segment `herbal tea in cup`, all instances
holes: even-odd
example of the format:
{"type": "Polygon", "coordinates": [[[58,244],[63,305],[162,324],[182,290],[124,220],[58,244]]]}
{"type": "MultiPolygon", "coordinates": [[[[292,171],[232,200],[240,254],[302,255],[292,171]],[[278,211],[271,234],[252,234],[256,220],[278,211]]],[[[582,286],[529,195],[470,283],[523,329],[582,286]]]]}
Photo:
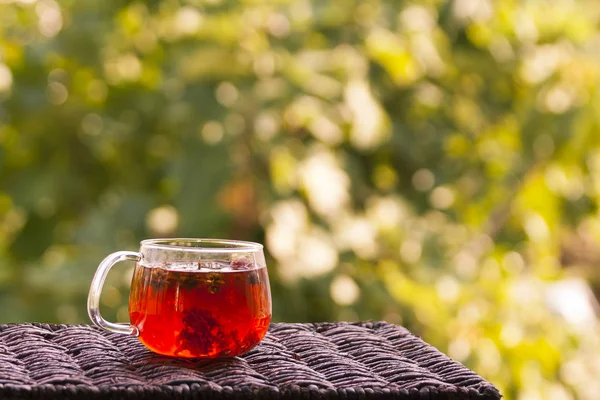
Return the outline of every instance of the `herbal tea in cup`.
{"type": "Polygon", "coordinates": [[[191,358],[214,358],[240,355],[254,347],[266,334],[271,317],[271,300],[268,276],[261,244],[224,240],[198,239],[154,239],[142,241],[140,252],[117,252],[107,257],[100,265],[93,279],[88,300],[88,313],[95,324],[110,331],[136,335],[145,346],[155,352],[164,355],[191,358]],[[118,262],[125,260],[136,261],[129,300],[130,324],[117,324],[106,321],[100,316],[98,308],[101,288],[109,269],[118,262]]]}

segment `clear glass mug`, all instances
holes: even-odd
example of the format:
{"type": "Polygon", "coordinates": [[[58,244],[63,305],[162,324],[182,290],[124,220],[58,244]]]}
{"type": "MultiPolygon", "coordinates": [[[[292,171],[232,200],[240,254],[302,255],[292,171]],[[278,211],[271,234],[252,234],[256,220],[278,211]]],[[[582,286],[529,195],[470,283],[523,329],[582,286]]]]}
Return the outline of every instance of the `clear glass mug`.
{"type": "Polygon", "coordinates": [[[271,318],[271,299],[269,282],[262,244],[231,240],[174,238],[170,239],[152,239],[142,241],[139,252],[122,251],[111,254],[101,262],[92,281],[88,299],[88,314],[95,325],[110,331],[137,336],[148,349],[163,355],[192,358],[214,358],[241,355],[257,345],[266,334],[271,318]],[[109,270],[119,261],[136,261],[132,280],[129,301],[130,324],[113,323],[103,319],[99,311],[99,300],[102,287],[109,270]]]}

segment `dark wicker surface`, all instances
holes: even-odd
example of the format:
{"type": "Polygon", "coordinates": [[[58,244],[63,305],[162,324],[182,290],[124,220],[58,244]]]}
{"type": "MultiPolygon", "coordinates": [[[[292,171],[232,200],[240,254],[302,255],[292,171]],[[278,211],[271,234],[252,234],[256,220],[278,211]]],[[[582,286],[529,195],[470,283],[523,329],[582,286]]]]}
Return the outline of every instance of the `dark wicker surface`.
{"type": "Polygon", "coordinates": [[[0,398],[71,398],[76,399],[111,398],[156,399],[160,398],[237,399],[253,398],[362,399],[388,398],[407,399],[500,399],[500,394],[494,386],[399,326],[380,322],[371,323],[272,324],[268,334],[261,344],[244,356],[231,359],[195,361],[162,357],[149,352],[136,338],[107,332],[94,327],[40,324],[0,325],[0,398]]]}

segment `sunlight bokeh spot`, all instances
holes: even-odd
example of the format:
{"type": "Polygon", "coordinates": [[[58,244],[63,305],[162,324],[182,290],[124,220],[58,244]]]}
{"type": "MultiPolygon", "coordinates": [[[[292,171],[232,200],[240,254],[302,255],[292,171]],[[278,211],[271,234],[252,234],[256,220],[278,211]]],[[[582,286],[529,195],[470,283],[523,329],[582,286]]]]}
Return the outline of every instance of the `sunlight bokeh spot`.
{"type": "Polygon", "coordinates": [[[345,93],[346,102],[353,115],[353,122],[350,135],[350,140],[353,145],[360,149],[366,149],[375,147],[385,141],[388,137],[389,132],[385,126],[386,124],[385,118],[379,106],[373,97],[366,82],[358,81],[353,81],[347,87],[345,93]]]}
{"type": "Polygon", "coordinates": [[[0,92],[6,92],[11,88],[13,80],[11,70],[4,64],[0,63],[0,92]]]}
{"type": "Polygon", "coordinates": [[[222,124],[216,121],[209,121],[204,124],[201,130],[201,136],[204,141],[205,142],[210,145],[214,145],[220,142],[224,135],[224,130],[222,124]]]}
{"type": "Polygon", "coordinates": [[[228,82],[223,82],[217,86],[215,94],[218,102],[224,106],[229,107],[233,106],[239,96],[239,92],[234,85],[228,82]]]}
{"type": "Polygon", "coordinates": [[[179,224],[179,216],[177,210],[172,206],[168,205],[164,205],[153,209],[147,214],[146,220],[146,224],[151,231],[159,235],[171,235],[177,228],[179,224]]]}
{"type": "Polygon", "coordinates": [[[81,127],[84,133],[88,135],[94,136],[99,135],[102,131],[104,124],[102,119],[99,115],[94,113],[90,113],[83,118],[81,122],[81,127]]]}
{"type": "Polygon", "coordinates": [[[434,207],[442,210],[447,209],[453,205],[455,199],[454,192],[450,188],[443,186],[439,186],[432,191],[430,195],[430,202],[434,207]]]}
{"type": "Polygon", "coordinates": [[[333,280],[330,286],[330,293],[332,298],[337,304],[342,305],[350,305],[357,301],[360,295],[360,290],[358,286],[354,280],[350,277],[346,275],[337,275],[333,280]]]}
{"type": "Polygon", "coordinates": [[[36,5],[36,9],[39,19],[38,26],[40,33],[47,37],[53,37],[60,31],[63,25],[63,19],[59,5],[54,0],[40,0],[36,5]]]}
{"type": "Polygon", "coordinates": [[[67,88],[62,84],[58,82],[49,82],[46,93],[48,99],[51,104],[56,105],[60,105],[64,103],[67,99],[69,94],[67,88]]]}
{"type": "Polygon", "coordinates": [[[428,191],[434,186],[435,182],[435,177],[433,173],[428,169],[422,168],[415,172],[412,178],[412,183],[415,188],[420,191],[428,191]]]}
{"type": "Polygon", "coordinates": [[[311,206],[314,210],[325,217],[331,217],[341,211],[348,203],[350,199],[348,191],[350,184],[347,174],[341,167],[338,161],[333,154],[322,150],[319,150],[305,161],[300,169],[300,175],[311,206]]]}
{"type": "Polygon", "coordinates": [[[186,6],[188,7],[183,7],[177,11],[175,18],[175,25],[176,29],[180,35],[191,35],[197,32],[200,27],[201,27],[203,20],[202,14],[196,9],[192,7],[186,6]]]}

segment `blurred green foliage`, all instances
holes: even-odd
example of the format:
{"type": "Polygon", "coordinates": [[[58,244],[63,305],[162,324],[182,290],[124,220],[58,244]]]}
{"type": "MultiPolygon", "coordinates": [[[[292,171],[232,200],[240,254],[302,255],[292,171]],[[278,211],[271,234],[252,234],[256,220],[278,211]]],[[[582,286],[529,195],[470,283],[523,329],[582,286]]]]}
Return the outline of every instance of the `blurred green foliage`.
{"type": "MultiPolygon", "coordinates": [[[[265,242],[269,254],[276,320],[293,321],[383,319],[404,325],[498,385],[508,399],[596,399],[600,389],[600,338],[591,295],[578,277],[584,278],[599,292],[600,197],[600,4],[594,1],[388,0],[206,0],[172,1],[0,0],[0,322],[32,321],[86,323],[85,300],[91,277],[99,261],[113,250],[138,248],[139,239],[160,236],[225,237],[265,242]],[[554,282],[580,282],[575,295],[554,282]]],[[[129,276],[123,268],[110,274],[102,301],[106,318],[126,320],[129,276]]]]}

